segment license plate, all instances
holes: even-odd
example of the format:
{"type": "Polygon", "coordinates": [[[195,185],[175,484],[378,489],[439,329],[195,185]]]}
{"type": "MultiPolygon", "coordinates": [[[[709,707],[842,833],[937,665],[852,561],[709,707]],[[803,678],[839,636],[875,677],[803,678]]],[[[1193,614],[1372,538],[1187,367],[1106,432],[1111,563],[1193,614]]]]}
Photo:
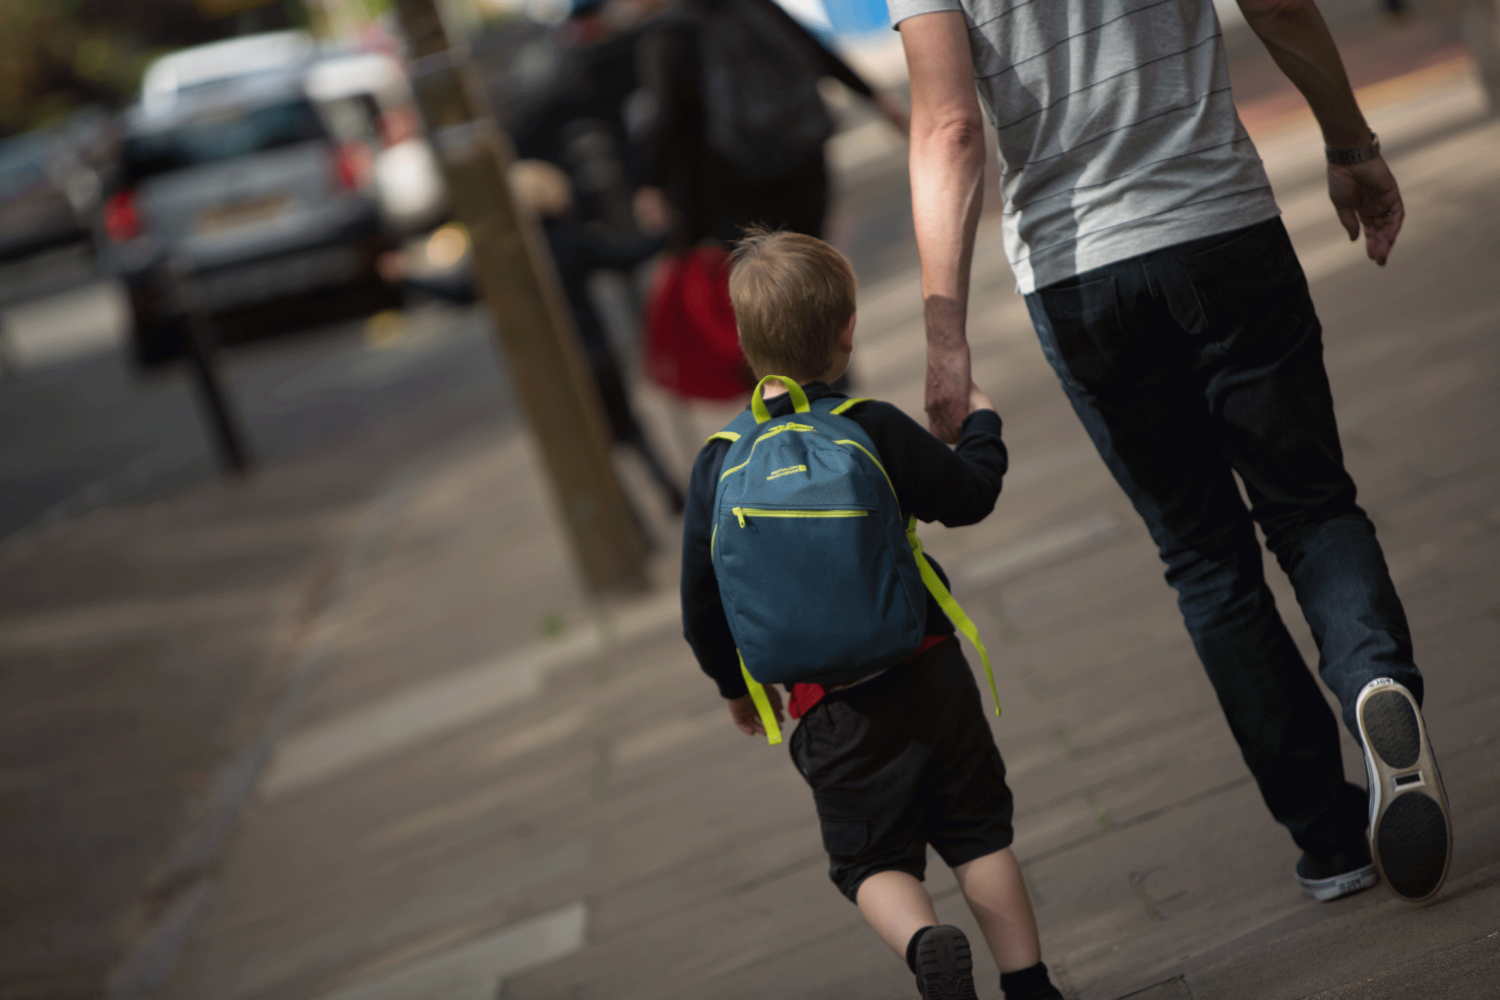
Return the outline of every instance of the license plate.
{"type": "Polygon", "coordinates": [[[218,206],[200,213],[195,220],[194,231],[200,235],[209,234],[267,223],[281,217],[290,207],[290,200],[282,195],[248,201],[243,201],[218,206]]]}

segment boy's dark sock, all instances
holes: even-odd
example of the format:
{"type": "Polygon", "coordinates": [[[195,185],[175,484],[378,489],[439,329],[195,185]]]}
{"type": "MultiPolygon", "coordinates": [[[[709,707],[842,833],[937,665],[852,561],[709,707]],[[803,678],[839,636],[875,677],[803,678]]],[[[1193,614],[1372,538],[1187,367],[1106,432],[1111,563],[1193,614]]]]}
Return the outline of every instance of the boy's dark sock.
{"type": "Polygon", "coordinates": [[[1006,1000],[1062,1000],[1062,994],[1050,980],[1046,964],[1039,962],[1033,966],[1013,972],[1001,974],[1000,984],[1006,1000]]]}
{"type": "Polygon", "coordinates": [[[915,974],[916,970],[917,951],[920,940],[926,931],[932,929],[932,924],[921,928],[912,936],[906,948],[906,960],[910,970],[915,974]]]}

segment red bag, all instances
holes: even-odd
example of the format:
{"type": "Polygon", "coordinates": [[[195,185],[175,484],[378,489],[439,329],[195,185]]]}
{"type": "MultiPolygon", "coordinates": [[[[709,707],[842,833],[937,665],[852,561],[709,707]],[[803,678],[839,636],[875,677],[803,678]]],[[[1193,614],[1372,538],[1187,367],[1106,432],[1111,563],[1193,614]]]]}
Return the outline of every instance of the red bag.
{"type": "Polygon", "coordinates": [[[679,396],[724,401],[745,394],[754,384],[739,345],[735,319],[728,291],[728,252],[718,247],[699,247],[688,254],[667,260],[656,273],[646,309],[644,366],[649,376],[658,384],[679,396]]]}

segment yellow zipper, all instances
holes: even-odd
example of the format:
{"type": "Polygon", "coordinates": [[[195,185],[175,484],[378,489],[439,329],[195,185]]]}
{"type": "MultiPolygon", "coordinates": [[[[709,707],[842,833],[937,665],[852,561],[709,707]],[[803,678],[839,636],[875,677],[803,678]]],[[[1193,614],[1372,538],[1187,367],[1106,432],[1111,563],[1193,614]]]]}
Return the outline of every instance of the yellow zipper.
{"type": "Polygon", "coordinates": [[[777,510],[742,507],[733,507],[732,512],[736,515],[740,528],[746,528],[746,516],[790,518],[844,518],[868,516],[870,512],[866,510],[777,510]]]}

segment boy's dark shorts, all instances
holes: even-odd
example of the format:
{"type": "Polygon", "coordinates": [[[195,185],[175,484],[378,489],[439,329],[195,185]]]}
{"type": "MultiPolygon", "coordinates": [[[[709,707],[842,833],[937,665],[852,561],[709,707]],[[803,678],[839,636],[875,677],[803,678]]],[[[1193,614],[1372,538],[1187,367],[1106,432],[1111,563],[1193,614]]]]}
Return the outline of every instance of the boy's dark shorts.
{"type": "Polygon", "coordinates": [[[975,680],[956,639],[951,637],[921,655],[863,684],[827,695],[800,722],[788,745],[795,765],[812,787],[833,882],[852,901],[865,878],[879,871],[898,870],[923,879],[929,843],[949,866],[961,865],[1011,845],[1013,800],[1005,781],[1004,765],[993,739],[975,680]]]}

